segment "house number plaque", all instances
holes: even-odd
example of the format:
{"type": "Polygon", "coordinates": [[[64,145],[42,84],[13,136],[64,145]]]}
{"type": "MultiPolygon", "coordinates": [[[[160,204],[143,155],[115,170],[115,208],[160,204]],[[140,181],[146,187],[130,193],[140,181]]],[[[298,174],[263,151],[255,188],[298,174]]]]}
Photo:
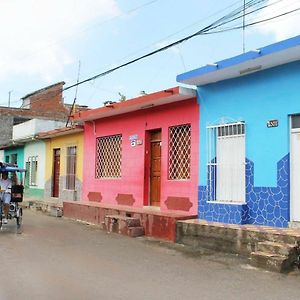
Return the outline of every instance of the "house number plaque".
{"type": "Polygon", "coordinates": [[[267,121],[267,127],[269,128],[278,127],[278,120],[271,120],[267,121]]]}

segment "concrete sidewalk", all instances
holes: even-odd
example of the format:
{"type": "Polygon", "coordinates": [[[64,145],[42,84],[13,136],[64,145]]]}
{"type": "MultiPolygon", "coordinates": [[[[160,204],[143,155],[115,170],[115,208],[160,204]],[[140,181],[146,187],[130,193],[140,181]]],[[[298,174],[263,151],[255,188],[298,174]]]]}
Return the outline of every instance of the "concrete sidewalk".
{"type": "Polygon", "coordinates": [[[41,211],[55,217],[62,217],[63,213],[63,206],[62,202],[55,198],[50,198],[39,200],[30,198],[26,198],[19,204],[24,208],[29,208],[36,211],[41,211]]]}
{"type": "Polygon", "coordinates": [[[251,225],[245,225],[227,224],[196,219],[196,220],[177,221],[177,242],[191,247],[195,249],[203,247],[214,250],[229,253],[238,254],[242,256],[251,258],[253,265],[270,270],[280,272],[287,272],[293,270],[296,264],[299,264],[300,246],[300,230],[296,228],[277,228],[265,226],[251,225]]]}

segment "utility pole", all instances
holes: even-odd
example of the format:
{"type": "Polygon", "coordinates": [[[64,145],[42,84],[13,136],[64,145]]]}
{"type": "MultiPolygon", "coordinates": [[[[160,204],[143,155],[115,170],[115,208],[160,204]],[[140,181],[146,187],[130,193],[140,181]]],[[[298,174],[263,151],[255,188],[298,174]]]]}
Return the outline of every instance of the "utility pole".
{"type": "Polygon", "coordinates": [[[11,96],[12,90],[8,92],[8,107],[10,107],[11,96]]]}
{"type": "Polygon", "coordinates": [[[243,53],[245,53],[245,21],[246,5],[246,0],[242,0],[244,1],[243,4],[243,53]]]}

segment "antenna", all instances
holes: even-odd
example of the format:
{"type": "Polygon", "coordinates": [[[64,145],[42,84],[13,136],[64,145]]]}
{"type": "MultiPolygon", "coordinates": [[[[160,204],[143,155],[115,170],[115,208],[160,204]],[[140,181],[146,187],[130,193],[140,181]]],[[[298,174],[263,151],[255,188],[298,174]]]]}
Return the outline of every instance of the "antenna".
{"type": "Polygon", "coordinates": [[[77,98],[78,87],[79,85],[78,86],[80,76],[81,62],[79,59],[78,63],[78,67],[77,80],[77,84],[76,86],[74,99],[72,104],[68,118],[66,123],[66,127],[67,127],[70,120],[70,118],[72,114],[75,107],[76,102],[77,98]]]}
{"type": "Polygon", "coordinates": [[[10,107],[11,95],[12,91],[11,89],[8,93],[8,107],[10,107]]]}

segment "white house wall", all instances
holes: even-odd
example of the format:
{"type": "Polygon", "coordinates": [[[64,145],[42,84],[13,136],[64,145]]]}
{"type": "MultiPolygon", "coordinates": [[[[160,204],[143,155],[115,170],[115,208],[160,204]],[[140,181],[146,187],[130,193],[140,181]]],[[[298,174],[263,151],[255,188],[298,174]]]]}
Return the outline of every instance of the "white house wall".
{"type": "Polygon", "coordinates": [[[0,150],[0,162],[4,162],[4,150],[0,150]]]}
{"type": "Polygon", "coordinates": [[[13,126],[13,140],[17,140],[24,139],[31,137],[33,137],[38,133],[52,130],[57,128],[61,128],[65,126],[65,122],[51,120],[33,119],[23,123],[13,126]]]}
{"type": "Polygon", "coordinates": [[[38,163],[37,172],[37,186],[33,187],[31,186],[30,188],[44,189],[45,179],[45,167],[46,159],[45,152],[46,154],[45,143],[42,141],[32,141],[34,142],[26,143],[26,144],[24,148],[24,169],[26,166],[26,161],[27,163],[29,157],[33,156],[37,156],[38,163]]]}

